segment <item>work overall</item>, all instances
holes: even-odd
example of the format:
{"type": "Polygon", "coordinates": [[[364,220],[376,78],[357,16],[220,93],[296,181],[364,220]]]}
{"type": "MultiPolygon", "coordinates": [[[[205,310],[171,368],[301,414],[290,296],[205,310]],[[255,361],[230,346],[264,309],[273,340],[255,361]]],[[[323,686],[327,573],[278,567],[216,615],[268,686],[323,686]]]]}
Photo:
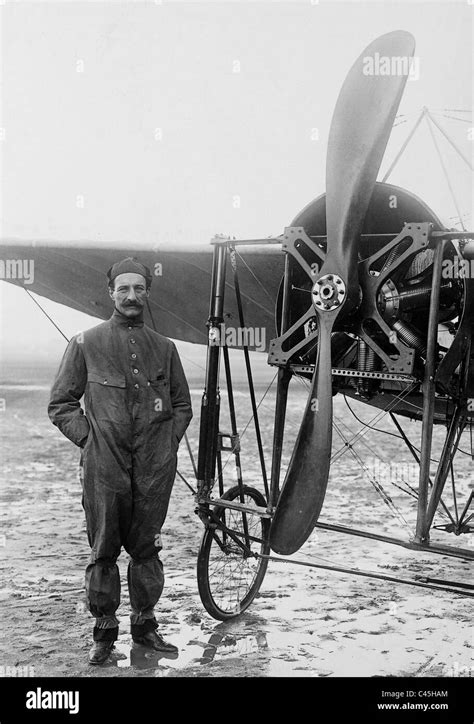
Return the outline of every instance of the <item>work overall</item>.
{"type": "Polygon", "coordinates": [[[48,410],[51,420],[69,439],[82,448],[81,459],[84,507],[91,555],[86,571],[86,590],[90,610],[95,619],[94,640],[115,640],[118,634],[118,620],[115,614],[120,602],[120,578],[116,561],[123,546],[131,558],[128,568],[132,634],[139,636],[157,627],[153,609],[162,592],[164,583],[163,567],[158,555],[161,548],[161,529],[166,516],[176,469],[178,444],[192,417],[189,390],[175,344],[144,325],[142,319],[129,319],[115,310],[110,320],[74,337],[68,345],[52,388],[48,410]],[[85,416],[79,401],[84,394],[85,416]]]}

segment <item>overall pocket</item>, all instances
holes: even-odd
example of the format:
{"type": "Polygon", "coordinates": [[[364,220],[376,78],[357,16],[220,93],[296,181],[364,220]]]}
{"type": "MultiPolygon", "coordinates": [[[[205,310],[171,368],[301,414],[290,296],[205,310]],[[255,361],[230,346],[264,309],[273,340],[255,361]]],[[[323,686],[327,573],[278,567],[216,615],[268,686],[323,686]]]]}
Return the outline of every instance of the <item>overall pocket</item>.
{"type": "Polygon", "coordinates": [[[96,419],[119,423],[123,423],[126,419],[127,415],[126,404],[126,383],[125,376],[109,373],[103,374],[95,372],[89,372],[87,377],[88,393],[88,398],[92,415],[96,419]]]}
{"type": "Polygon", "coordinates": [[[156,379],[149,380],[147,384],[148,397],[149,422],[160,422],[172,418],[172,411],[169,382],[163,375],[158,375],[156,379]]]}

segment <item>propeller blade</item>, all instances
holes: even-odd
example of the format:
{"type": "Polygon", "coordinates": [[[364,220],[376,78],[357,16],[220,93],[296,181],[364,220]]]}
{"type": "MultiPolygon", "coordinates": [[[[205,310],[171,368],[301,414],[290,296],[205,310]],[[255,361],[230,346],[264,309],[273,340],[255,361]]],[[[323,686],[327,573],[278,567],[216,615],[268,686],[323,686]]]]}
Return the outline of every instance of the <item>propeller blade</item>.
{"type": "Polygon", "coordinates": [[[338,98],[332,120],[328,142],[326,180],[327,255],[321,274],[335,273],[342,277],[348,289],[349,303],[356,304],[358,293],[357,264],[357,243],[393,124],[408,76],[409,64],[414,52],[415,42],[411,34],[404,31],[394,31],[377,38],[361,54],[347,75],[338,98]],[[391,72],[405,70],[405,74],[391,72]]]}
{"type": "Polygon", "coordinates": [[[408,69],[415,45],[413,36],[405,31],[394,31],[378,38],[365,49],[351,68],[338,97],[329,135],[326,182],[327,248],[326,257],[313,287],[313,300],[319,328],[318,352],[312,384],[303,419],[270,529],[270,546],[276,552],[287,556],[299,549],[310,535],[319,516],[324,500],[329,474],[332,437],[332,414],[331,333],[341,309],[346,313],[355,307],[359,301],[358,266],[358,241],[386,146],[407,78],[407,74],[381,73],[382,69],[408,69]]]}
{"type": "Polygon", "coordinates": [[[328,480],[332,439],[332,401],[331,332],[334,320],[327,315],[319,323],[319,338],[315,372],[303,419],[288,470],[285,482],[274,515],[270,531],[270,544],[272,549],[279,554],[288,555],[299,549],[307,539],[313,529],[323,504],[328,480]],[[318,449],[318,455],[314,456],[314,449],[318,449]]]}

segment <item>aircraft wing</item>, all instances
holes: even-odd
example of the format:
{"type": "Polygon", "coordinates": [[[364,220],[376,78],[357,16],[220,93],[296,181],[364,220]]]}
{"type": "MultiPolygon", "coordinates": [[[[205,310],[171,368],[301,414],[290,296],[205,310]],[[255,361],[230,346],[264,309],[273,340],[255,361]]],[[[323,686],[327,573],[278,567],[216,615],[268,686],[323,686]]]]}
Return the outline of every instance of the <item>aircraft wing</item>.
{"type": "MultiPolygon", "coordinates": [[[[114,262],[128,256],[135,256],[150,268],[154,275],[149,300],[151,310],[145,310],[145,322],[165,336],[194,343],[206,344],[212,264],[212,245],[177,249],[169,246],[149,248],[131,248],[121,244],[100,245],[93,242],[62,243],[55,241],[30,241],[14,239],[4,239],[1,244],[0,265],[0,279],[21,286],[39,295],[101,319],[108,319],[113,311],[113,305],[107,290],[106,272],[114,262]],[[25,278],[21,268],[32,269],[31,279],[25,278]]],[[[275,335],[274,313],[277,294],[284,267],[284,256],[277,245],[264,245],[259,247],[237,247],[238,274],[243,305],[245,327],[265,328],[266,343],[275,335]]],[[[225,318],[226,327],[239,327],[231,265],[227,264],[225,318]]]]}

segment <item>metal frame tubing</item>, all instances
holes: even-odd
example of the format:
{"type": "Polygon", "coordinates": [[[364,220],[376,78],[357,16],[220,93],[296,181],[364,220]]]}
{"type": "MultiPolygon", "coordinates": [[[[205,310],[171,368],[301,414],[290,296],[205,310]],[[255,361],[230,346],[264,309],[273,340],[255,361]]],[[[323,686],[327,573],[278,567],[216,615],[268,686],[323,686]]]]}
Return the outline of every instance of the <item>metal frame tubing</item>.
{"type": "Polygon", "coordinates": [[[447,242],[443,239],[436,245],[433,267],[432,292],[430,301],[425,372],[423,384],[423,410],[418,504],[416,529],[414,543],[423,544],[429,540],[429,529],[427,513],[433,426],[435,403],[435,358],[437,342],[438,324],[438,316],[443,253],[447,242]]]}
{"type": "Polygon", "coordinates": [[[208,323],[209,331],[205,383],[201,406],[198,467],[198,491],[200,496],[207,497],[214,483],[217,453],[220,403],[219,378],[220,348],[220,340],[221,326],[223,322],[223,310],[225,286],[226,262],[226,243],[219,243],[214,246],[209,318],[208,323]]]}
{"type": "MultiPolygon", "coordinates": [[[[287,368],[279,367],[278,373],[274,423],[274,430],[272,450],[272,461],[270,487],[270,494],[268,502],[268,508],[270,512],[277,504],[279,493],[281,463],[283,444],[286,413],[289,383],[292,375],[291,371],[287,368]]],[[[286,253],[283,293],[282,302],[282,316],[281,329],[276,331],[280,336],[288,329],[289,315],[290,267],[290,256],[286,253]]]]}

